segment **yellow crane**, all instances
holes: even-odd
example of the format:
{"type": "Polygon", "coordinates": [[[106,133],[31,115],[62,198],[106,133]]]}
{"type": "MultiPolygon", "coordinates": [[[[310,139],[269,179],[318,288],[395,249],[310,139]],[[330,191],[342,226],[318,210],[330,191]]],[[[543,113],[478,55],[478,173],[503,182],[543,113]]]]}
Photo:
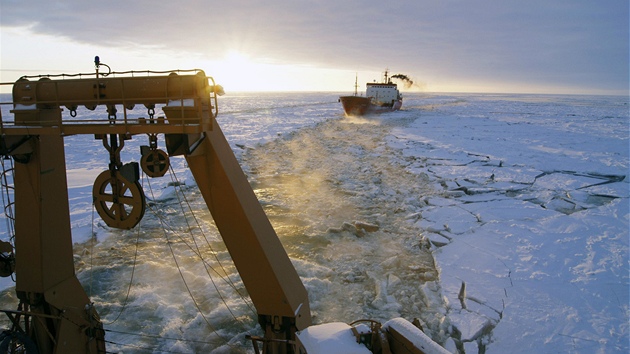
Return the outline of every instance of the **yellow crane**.
{"type": "MultiPolygon", "coordinates": [[[[168,168],[170,156],[184,156],[255,307],[264,336],[251,338],[257,353],[260,342],[265,353],[307,353],[306,344],[300,342],[299,332],[303,330],[302,340],[309,341],[308,334],[318,332],[312,324],[308,295],[299,277],[262,208],[217,122],[218,106],[217,97],[224,90],[201,70],[157,72],[139,71],[99,73],[99,68],[105,65],[96,57],[96,73],[21,78],[12,84],[11,115],[0,118],[0,155],[14,159],[14,206],[15,232],[14,245],[0,241],[0,253],[10,255],[0,259],[0,275],[7,276],[15,272],[18,306],[17,310],[3,310],[13,322],[12,331],[0,334],[0,351],[4,344],[19,346],[19,353],[105,353],[104,330],[97,311],[75,275],[67,188],[64,137],[79,134],[89,134],[100,140],[109,154],[110,166],[97,177],[93,187],[94,208],[109,227],[131,230],[143,218],[146,198],[138,181],[140,168],[150,177],[161,177],[168,168]],[[138,135],[149,135],[149,145],[143,148],[141,162],[124,164],[119,157],[126,141],[138,135]],[[107,107],[107,117],[92,119],[76,117],[79,105],[91,110],[99,106],[107,107]],[[137,107],[145,107],[148,116],[130,119],[127,112],[137,107]],[[167,152],[158,149],[158,135],[164,136],[167,152]],[[155,116],[156,106],[160,106],[164,116],[155,116]],[[64,107],[70,114],[62,114],[64,107]]],[[[371,348],[377,353],[423,353],[419,348],[393,328],[380,332],[380,324],[372,322],[371,348]]],[[[355,330],[356,342],[365,341],[365,334],[355,330]]]]}

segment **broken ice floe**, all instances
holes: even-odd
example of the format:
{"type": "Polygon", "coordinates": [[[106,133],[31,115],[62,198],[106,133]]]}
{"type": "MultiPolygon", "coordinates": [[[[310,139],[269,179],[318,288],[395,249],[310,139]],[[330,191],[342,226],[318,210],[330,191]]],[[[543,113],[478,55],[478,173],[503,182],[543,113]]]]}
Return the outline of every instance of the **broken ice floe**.
{"type": "MultiPolygon", "coordinates": [[[[561,351],[570,346],[579,351],[587,348],[602,352],[627,347],[622,335],[605,333],[627,333],[627,308],[620,317],[611,304],[622,293],[627,301],[627,277],[621,279],[619,274],[627,274],[627,261],[628,181],[627,97],[620,105],[592,106],[535,103],[527,105],[528,115],[490,114],[483,109],[496,109],[496,101],[486,107],[474,100],[461,105],[439,107],[407,127],[396,130],[391,142],[403,150],[409,172],[426,174],[444,199],[433,197],[419,212],[420,216],[407,219],[423,228],[434,249],[443,293],[451,305],[447,315],[456,338],[461,333],[466,342],[453,338],[444,343],[448,349],[468,352],[530,352],[534,350],[561,351]],[[601,110],[619,110],[613,119],[601,124],[597,117],[601,110]],[[461,308],[458,298],[462,280],[467,283],[466,310],[461,308]],[[585,110],[577,115],[555,114],[565,109],[585,110]],[[579,323],[568,320],[577,316],[582,319],[579,323]],[[545,107],[554,109],[541,113],[545,107]]],[[[505,101],[504,109],[513,110],[519,103],[505,101]]]]}
{"type": "Polygon", "coordinates": [[[347,232],[354,235],[358,237],[362,237],[366,235],[366,233],[375,232],[379,230],[379,226],[378,225],[365,222],[357,221],[350,222],[344,222],[341,226],[337,228],[333,227],[332,228],[328,228],[327,233],[331,233],[336,234],[344,232],[347,232]]]}

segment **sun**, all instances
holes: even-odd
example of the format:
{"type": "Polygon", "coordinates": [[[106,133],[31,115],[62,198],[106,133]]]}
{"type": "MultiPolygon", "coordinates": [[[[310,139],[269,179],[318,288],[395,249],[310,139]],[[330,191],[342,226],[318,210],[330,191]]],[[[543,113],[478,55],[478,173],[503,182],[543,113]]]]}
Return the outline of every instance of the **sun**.
{"type": "Polygon", "coordinates": [[[246,52],[233,50],[228,52],[219,58],[190,61],[195,67],[203,68],[208,75],[212,76],[216,83],[222,86],[226,93],[235,92],[259,92],[334,91],[351,91],[356,72],[340,69],[328,68],[306,63],[285,63],[278,59],[263,58],[250,56],[246,52]]]}
{"type": "Polygon", "coordinates": [[[291,82],[286,72],[287,68],[282,66],[264,62],[260,60],[255,60],[244,54],[236,51],[230,51],[222,59],[210,62],[211,74],[217,83],[221,85],[228,91],[281,91],[290,90],[295,88],[291,82]]]}

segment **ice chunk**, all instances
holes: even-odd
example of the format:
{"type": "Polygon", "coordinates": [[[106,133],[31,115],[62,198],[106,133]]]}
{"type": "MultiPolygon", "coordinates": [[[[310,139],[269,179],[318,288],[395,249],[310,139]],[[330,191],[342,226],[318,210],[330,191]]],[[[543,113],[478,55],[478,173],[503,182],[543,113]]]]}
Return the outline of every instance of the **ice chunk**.
{"type": "Polygon", "coordinates": [[[394,318],[384,324],[383,328],[387,330],[392,329],[399,333],[413,344],[417,348],[428,354],[444,354],[449,353],[448,351],[435,342],[410,322],[402,318],[394,318]]]}
{"type": "Polygon", "coordinates": [[[352,332],[351,328],[348,324],[337,322],[311,326],[303,330],[296,333],[298,338],[308,353],[346,354],[371,354],[370,350],[366,347],[358,343],[352,332]]]}
{"type": "Polygon", "coordinates": [[[476,340],[480,336],[487,327],[491,326],[491,321],[487,318],[466,310],[459,311],[461,312],[452,313],[448,316],[451,323],[461,334],[461,340],[464,342],[468,342],[476,340]]]}

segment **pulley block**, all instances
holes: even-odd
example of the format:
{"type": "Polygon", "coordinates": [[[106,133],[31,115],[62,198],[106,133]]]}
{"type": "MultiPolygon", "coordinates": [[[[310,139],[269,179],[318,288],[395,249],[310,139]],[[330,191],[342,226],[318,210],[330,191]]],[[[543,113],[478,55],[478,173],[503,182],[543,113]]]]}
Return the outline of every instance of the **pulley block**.
{"type": "Polygon", "coordinates": [[[160,149],[151,149],[142,155],[141,161],[141,167],[145,174],[146,174],[150,177],[163,177],[169,168],[170,164],[169,157],[166,152],[160,149]]]}
{"type": "Polygon", "coordinates": [[[13,251],[13,247],[11,243],[4,241],[0,241],[0,277],[8,277],[12,275],[15,270],[15,255],[13,251]]]}
{"type": "Polygon", "coordinates": [[[121,229],[130,229],[136,226],[142,218],[144,214],[146,206],[145,197],[141,185],[137,181],[131,182],[127,179],[117,170],[112,171],[106,170],[99,175],[96,179],[93,188],[93,198],[96,209],[99,215],[105,222],[108,226],[121,229]]]}
{"type": "Polygon", "coordinates": [[[4,330],[0,335],[0,353],[16,353],[35,354],[39,352],[37,346],[31,337],[29,337],[26,333],[15,330],[4,330]]]}

